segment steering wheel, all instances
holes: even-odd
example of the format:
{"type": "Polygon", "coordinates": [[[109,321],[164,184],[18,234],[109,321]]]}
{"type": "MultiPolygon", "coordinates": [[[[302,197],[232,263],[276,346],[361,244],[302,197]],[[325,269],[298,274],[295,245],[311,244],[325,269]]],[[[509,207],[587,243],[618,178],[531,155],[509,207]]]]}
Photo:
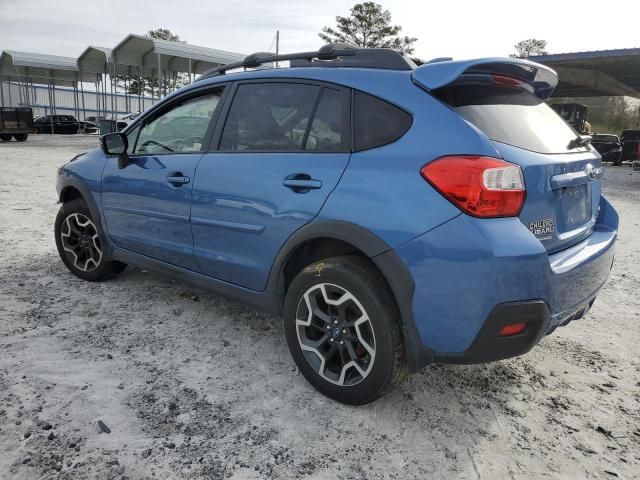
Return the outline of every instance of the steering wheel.
{"type": "Polygon", "coordinates": [[[183,151],[187,146],[191,146],[192,147],[195,143],[199,143],[202,144],[204,140],[203,137],[197,136],[191,136],[181,140],[177,147],[178,150],[183,151]]]}
{"type": "Polygon", "coordinates": [[[156,145],[170,152],[174,152],[174,150],[169,147],[158,142],[154,140],[151,139],[146,141],[139,147],[142,150],[146,151],[146,147],[150,145],[156,145]]]}

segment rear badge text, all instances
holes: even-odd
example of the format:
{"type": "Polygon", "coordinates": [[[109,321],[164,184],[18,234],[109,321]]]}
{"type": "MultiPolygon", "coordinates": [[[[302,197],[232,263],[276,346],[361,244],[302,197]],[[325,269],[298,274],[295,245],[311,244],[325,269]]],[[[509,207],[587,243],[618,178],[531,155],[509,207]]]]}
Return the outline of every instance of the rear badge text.
{"type": "Polygon", "coordinates": [[[529,223],[529,230],[540,240],[548,240],[552,239],[552,235],[555,229],[553,219],[544,219],[542,220],[533,221],[529,223]]]}

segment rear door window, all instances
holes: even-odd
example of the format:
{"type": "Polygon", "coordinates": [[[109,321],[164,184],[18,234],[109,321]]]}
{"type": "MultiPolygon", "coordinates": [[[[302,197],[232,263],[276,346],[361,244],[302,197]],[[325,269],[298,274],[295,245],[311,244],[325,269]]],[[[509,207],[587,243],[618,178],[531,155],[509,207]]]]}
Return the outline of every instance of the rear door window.
{"type": "Polygon", "coordinates": [[[413,120],[410,114],[399,108],[383,100],[356,90],[354,97],[354,150],[359,151],[379,147],[397,141],[410,127],[413,120]]]}
{"type": "MultiPolygon", "coordinates": [[[[321,88],[315,85],[291,83],[277,83],[239,84],[230,109],[221,138],[219,149],[223,151],[299,151],[305,149],[307,137],[307,128],[321,88]]],[[[318,123],[315,128],[319,136],[324,127],[318,123]]],[[[330,131],[323,139],[332,138],[330,131]]]]}
{"type": "Polygon", "coordinates": [[[329,88],[324,88],[318,103],[310,128],[305,147],[306,150],[327,152],[348,150],[349,146],[348,130],[345,126],[346,120],[343,110],[343,103],[341,91],[329,88]]]}
{"type": "Polygon", "coordinates": [[[579,135],[558,114],[543,101],[531,93],[523,89],[481,84],[465,84],[446,87],[437,92],[437,96],[452,107],[458,114],[481,130],[492,140],[539,153],[565,153],[569,151],[570,142],[579,135]]]}

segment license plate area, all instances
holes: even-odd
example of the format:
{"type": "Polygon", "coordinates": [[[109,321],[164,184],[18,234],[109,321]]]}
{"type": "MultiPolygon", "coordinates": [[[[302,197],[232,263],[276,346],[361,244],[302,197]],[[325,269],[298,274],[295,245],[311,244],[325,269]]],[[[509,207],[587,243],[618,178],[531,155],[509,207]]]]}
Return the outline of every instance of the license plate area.
{"type": "Polygon", "coordinates": [[[591,189],[589,184],[582,184],[563,188],[556,190],[557,200],[557,209],[556,214],[557,228],[559,233],[569,232],[579,228],[587,223],[591,220],[592,212],[591,208],[592,204],[591,193],[591,189]]]}

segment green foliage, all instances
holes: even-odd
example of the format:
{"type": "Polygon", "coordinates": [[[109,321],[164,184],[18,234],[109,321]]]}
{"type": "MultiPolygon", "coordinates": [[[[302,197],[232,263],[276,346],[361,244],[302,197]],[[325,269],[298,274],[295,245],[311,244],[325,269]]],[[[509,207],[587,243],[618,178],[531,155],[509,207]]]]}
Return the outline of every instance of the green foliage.
{"type": "Polygon", "coordinates": [[[336,28],[324,27],[319,36],[322,40],[328,43],[344,43],[360,47],[377,48],[392,48],[410,54],[414,52],[414,44],[418,38],[399,35],[403,27],[391,24],[391,13],[379,4],[371,2],[356,4],[351,10],[351,15],[347,17],[336,16],[336,28]]]}
{"type": "Polygon", "coordinates": [[[172,41],[186,43],[183,41],[181,41],[179,35],[173,33],[167,29],[160,28],[148,31],[147,36],[157,39],[172,41]]]}
{"type": "Polygon", "coordinates": [[[509,55],[513,58],[525,58],[531,56],[542,55],[546,55],[549,53],[546,51],[547,43],[545,40],[540,40],[532,38],[530,39],[523,40],[514,45],[516,52],[517,53],[509,55]]]}
{"type": "Polygon", "coordinates": [[[604,97],[586,97],[564,98],[555,98],[549,103],[579,103],[588,107],[587,120],[591,125],[591,130],[595,133],[607,133],[619,135],[624,129],[637,128],[640,126],[640,104],[635,100],[627,97],[615,96],[608,96],[604,97]]]}

